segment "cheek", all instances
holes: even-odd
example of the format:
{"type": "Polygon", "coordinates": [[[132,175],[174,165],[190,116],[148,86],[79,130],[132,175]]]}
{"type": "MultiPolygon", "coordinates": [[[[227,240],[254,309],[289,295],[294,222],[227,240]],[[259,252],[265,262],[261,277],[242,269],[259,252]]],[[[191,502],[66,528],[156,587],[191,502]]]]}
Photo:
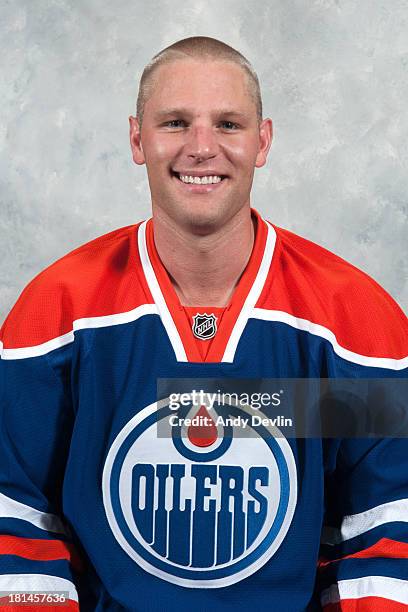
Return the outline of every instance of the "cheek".
{"type": "Polygon", "coordinates": [[[258,151],[258,140],[254,138],[249,139],[247,138],[237,139],[232,142],[224,145],[224,150],[226,154],[234,164],[240,167],[254,167],[258,151]]]}
{"type": "Polygon", "coordinates": [[[175,156],[179,148],[178,144],[175,139],[152,137],[146,136],[146,146],[144,147],[144,151],[147,163],[151,162],[156,163],[169,163],[175,156]]]}
{"type": "Polygon", "coordinates": [[[169,161],[172,157],[175,151],[174,144],[165,140],[160,140],[155,143],[154,152],[156,159],[162,161],[169,161]]]}

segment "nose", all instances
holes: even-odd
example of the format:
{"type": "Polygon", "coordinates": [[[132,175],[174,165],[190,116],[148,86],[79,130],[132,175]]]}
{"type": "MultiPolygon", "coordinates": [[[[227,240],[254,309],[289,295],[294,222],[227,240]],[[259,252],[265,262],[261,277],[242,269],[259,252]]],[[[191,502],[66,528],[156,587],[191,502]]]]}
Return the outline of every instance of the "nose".
{"type": "Polygon", "coordinates": [[[215,157],[218,152],[218,144],[216,136],[211,126],[191,126],[188,139],[186,143],[186,153],[189,158],[199,161],[203,161],[215,157]]]}

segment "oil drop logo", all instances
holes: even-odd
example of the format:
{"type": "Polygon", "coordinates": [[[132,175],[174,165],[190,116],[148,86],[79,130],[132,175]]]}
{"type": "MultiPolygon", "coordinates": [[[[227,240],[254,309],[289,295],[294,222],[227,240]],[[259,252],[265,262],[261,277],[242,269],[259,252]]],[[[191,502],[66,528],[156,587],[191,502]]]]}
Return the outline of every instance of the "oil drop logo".
{"type": "Polygon", "coordinates": [[[199,416],[198,424],[170,425],[174,414],[167,399],[148,405],[135,415],[118,434],[107,455],[103,473],[103,500],[108,523],[118,543],[133,561],[153,575],[178,585],[191,588],[215,588],[231,585],[251,575],[271,559],[282,543],[290,526],[296,506],[297,492],[296,465],[290,445],[277,429],[272,427],[257,427],[250,438],[237,437],[232,425],[216,425],[218,415],[247,418],[259,413],[249,407],[216,405],[209,412],[205,406],[192,406],[185,416],[199,416]],[[168,437],[157,437],[157,424],[168,427],[168,437]]]}

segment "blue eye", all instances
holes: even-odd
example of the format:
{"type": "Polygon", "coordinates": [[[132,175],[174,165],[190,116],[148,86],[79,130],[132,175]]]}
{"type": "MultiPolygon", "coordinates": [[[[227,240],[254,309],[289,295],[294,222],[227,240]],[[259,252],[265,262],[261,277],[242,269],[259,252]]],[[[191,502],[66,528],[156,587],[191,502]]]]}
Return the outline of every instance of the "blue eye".
{"type": "Polygon", "coordinates": [[[168,121],[165,125],[168,127],[171,127],[176,128],[184,126],[184,121],[182,120],[175,119],[175,120],[168,121]],[[182,123],[183,125],[181,125],[182,123]]]}
{"type": "Polygon", "coordinates": [[[239,127],[236,123],[229,121],[225,121],[221,122],[221,124],[225,129],[230,130],[234,130],[238,128],[239,127]]]}

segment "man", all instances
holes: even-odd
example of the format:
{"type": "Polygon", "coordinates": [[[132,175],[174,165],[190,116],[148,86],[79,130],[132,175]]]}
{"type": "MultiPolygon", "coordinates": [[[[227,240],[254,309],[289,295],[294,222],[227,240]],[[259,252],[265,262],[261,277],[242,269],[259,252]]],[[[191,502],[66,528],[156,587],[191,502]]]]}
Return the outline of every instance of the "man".
{"type": "MultiPolygon", "coordinates": [[[[246,439],[218,432],[210,418],[201,436],[188,428],[188,436],[159,437],[157,426],[170,419],[169,398],[157,398],[157,379],[366,378],[403,378],[407,371],[407,321],[401,310],[374,281],[331,253],[262,219],[249,205],[254,168],[264,166],[272,140],[272,121],[263,118],[258,78],[245,58],[222,42],[200,36],[180,41],[158,54],[146,68],[140,83],[136,117],[130,117],[130,138],[134,163],[146,164],[152,200],[152,219],[114,231],[74,250],[42,272],[27,286],[2,327],[0,494],[0,591],[66,591],[69,609],[93,610],[246,610],[250,606],[262,610],[403,610],[407,604],[407,445],[404,439],[345,440],[291,439],[256,436],[246,439]],[[326,515],[333,529],[317,580],[320,533],[326,515]]],[[[237,415],[245,409],[230,407],[237,415]]]]}

